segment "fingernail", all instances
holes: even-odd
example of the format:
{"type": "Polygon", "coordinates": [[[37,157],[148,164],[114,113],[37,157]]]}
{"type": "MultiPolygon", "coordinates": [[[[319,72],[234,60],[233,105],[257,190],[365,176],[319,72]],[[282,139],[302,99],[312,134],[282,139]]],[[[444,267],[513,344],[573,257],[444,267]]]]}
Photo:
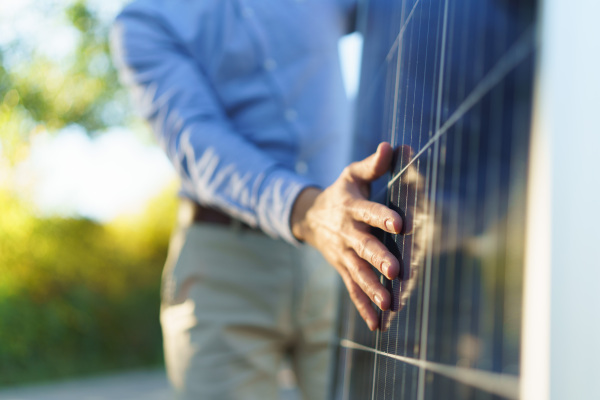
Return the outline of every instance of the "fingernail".
{"type": "Polygon", "coordinates": [[[368,326],[371,331],[375,331],[377,328],[377,322],[372,320],[371,319],[368,323],[368,326]]]}
{"type": "Polygon", "coordinates": [[[381,308],[383,300],[381,296],[378,294],[377,293],[374,297],[374,299],[377,305],[381,308]]]}
{"type": "Polygon", "coordinates": [[[395,231],[394,226],[392,221],[389,219],[388,218],[385,222],[385,225],[388,231],[396,232],[395,231]]]}
{"type": "Polygon", "coordinates": [[[387,276],[386,277],[390,278],[390,272],[391,264],[387,262],[384,262],[382,266],[383,273],[387,276]]]}

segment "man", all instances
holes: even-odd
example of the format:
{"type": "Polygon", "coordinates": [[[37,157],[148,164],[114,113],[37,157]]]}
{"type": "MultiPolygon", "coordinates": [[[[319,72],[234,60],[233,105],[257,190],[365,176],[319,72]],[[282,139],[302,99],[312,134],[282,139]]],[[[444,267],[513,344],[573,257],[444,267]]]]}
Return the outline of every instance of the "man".
{"type": "Polygon", "coordinates": [[[269,399],[278,397],[276,374],[283,354],[290,353],[303,397],[313,400],[325,398],[330,358],[329,349],[335,310],[336,276],[323,257],[338,271],[369,328],[376,329],[379,322],[371,301],[384,310],[390,306],[390,295],[374,275],[370,263],[391,279],[399,273],[398,261],[369,232],[371,225],[398,234],[402,223],[398,214],[379,204],[367,201],[370,182],[388,171],[393,149],[383,143],[371,157],[343,169],[349,141],[349,110],[342,83],[337,51],[338,38],[347,32],[355,6],[350,0],[207,0],[201,1],[165,0],[140,0],[129,5],[118,17],[113,32],[113,54],[124,83],[132,89],[139,107],[182,178],[182,204],[178,229],[173,238],[164,272],[161,314],[167,370],[173,385],[182,398],[223,399],[269,399]]]}

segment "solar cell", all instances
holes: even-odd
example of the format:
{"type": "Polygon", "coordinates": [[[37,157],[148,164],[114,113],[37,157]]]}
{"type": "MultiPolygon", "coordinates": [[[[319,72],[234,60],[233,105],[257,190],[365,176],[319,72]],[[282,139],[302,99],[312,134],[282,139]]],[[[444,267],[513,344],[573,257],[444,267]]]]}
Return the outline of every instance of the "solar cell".
{"type": "Polygon", "coordinates": [[[401,277],[391,282],[381,275],[381,281],[393,292],[393,309],[380,313],[382,330],[370,333],[344,292],[341,300],[337,367],[334,376],[333,398],[340,399],[437,399],[444,398],[491,399],[518,398],[523,280],[525,196],[536,50],[537,1],[507,0],[364,0],[359,18],[364,44],[355,138],[358,160],[375,150],[369,146],[374,135],[396,147],[394,164],[388,176],[374,185],[374,198],[399,211],[405,220],[405,230],[399,235],[376,233],[402,263],[401,277]]]}

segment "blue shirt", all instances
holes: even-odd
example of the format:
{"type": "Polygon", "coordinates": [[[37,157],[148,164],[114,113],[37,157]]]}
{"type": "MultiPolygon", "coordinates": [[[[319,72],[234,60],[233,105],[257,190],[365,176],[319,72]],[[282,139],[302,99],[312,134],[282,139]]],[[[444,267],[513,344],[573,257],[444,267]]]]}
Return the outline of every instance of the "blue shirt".
{"type": "Polygon", "coordinates": [[[114,59],[123,82],[132,89],[137,106],[150,124],[182,179],[182,193],[202,204],[220,209],[250,225],[259,227],[269,235],[295,242],[289,224],[292,206],[299,193],[308,186],[329,186],[347,163],[350,132],[349,105],[344,91],[337,47],[339,38],[347,32],[355,5],[353,0],[138,0],[127,6],[117,18],[111,37],[114,59]]]}

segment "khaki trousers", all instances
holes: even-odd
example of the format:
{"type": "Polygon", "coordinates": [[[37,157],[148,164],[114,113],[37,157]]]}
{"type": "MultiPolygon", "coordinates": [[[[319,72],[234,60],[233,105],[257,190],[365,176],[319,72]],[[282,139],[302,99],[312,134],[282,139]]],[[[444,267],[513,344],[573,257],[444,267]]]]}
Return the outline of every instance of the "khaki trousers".
{"type": "Polygon", "coordinates": [[[331,344],[338,280],[334,271],[315,250],[307,246],[295,247],[283,241],[272,239],[260,233],[235,227],[201,223],[194,224],[180,217],[180,225],[171,241],[168,259],[164,270],[161,315],[166,365],[169,378],[180,399],[249,399],[266,400],[279,398],[280,392],[277,376],[283,357],[289,353],[302,397],[309,400],[326,399],[330,374],[331,344]]]}

